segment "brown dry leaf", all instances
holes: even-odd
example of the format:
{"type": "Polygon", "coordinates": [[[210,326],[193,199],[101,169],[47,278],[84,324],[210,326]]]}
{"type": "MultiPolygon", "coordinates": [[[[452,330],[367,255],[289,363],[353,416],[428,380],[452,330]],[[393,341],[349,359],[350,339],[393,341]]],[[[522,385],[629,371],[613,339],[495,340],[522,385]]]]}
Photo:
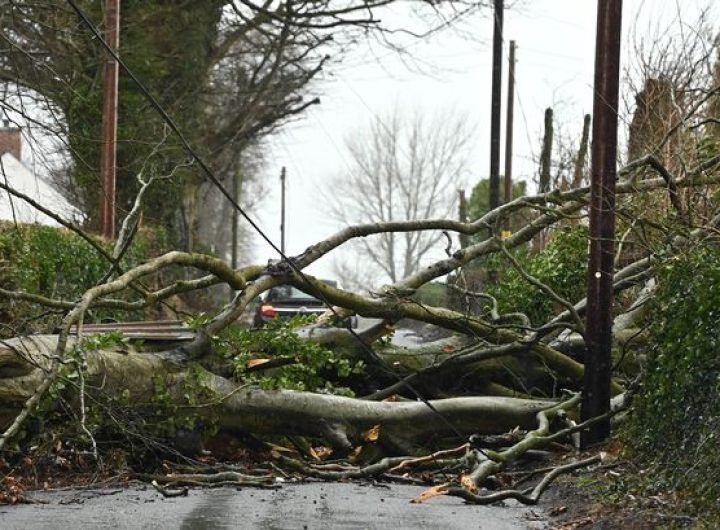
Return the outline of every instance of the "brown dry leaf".
{"type": "Polygon", "coordinates": [[[456,347],[452,345],[447,345],[442,348],[442,350],[443,352],[450,353],[454,352],[456,349],[456,347]]]}
{"type": "Polygon", "coordinates": [[[475,494],[478,490],[477,484],[475,482],[471,477],[467,475],[463,475],[460,481],[463,488],[475,494]]]}
{"type": "Polygon", "coordinates": [[[251,359],[247,361],[246,366],[248,369],[265,364],[271,361],[271,359],[264,358],[260,358],[258,359],[251,359]]]}
{"type": "Polygon", "coordinates": [[[434,497],[435,497],[447,494],[448,484],[442,484],[437,486],[432,487],[424,491],[413,499],[412,498],[411,503],[415,503],[417,504],[422,503],[434,497]]]}
{"type": "Polygon", "coordinates": [[[319,446],[315,448],[314,449],[314,453],[321,459],[325,459],[330,456],[331,456],[333,452],[331,448],[324,446],[319,446]]]}
{"type": "Polygon", "coordinates": [[[273,444],[271,447],[271,454],[275,459],[279,456],[286,455],[296,455],[297,451],[296,450],[273,444]]]}
{"type": "Polygon", "coordinates": [[[379,424],[366,431],[363,435],[363,439],[368,442],[376,442],[379,437],[381,428],[379,424]]]}
{"type": "Polygon", "coordinates": [[[309,447],[308,450],[308,452],[310,456],[314,461],[318,462],[322,461],[320,457],[313,447],[309,447]]]}

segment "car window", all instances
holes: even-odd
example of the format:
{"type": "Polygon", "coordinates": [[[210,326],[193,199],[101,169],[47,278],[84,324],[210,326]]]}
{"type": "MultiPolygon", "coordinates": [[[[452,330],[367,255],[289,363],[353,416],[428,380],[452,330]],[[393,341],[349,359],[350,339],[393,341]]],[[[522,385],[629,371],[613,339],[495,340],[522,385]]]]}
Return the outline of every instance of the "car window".
{"type": "Polygon", "coordinates": [[[305,293],[302,291],[292,286],[278,286],[271,290],[268,296],[268,300],[291,299],[314,299],[314,297],[305,293]]]}

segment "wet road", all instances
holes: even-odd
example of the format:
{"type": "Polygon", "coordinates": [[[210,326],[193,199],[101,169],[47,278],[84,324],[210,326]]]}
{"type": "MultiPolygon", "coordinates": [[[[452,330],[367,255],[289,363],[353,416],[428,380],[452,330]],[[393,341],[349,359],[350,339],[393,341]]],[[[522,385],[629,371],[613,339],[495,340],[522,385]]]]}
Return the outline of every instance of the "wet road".
{"type": "MultiPolygon", "coordinates": [[[[154,490],[143,485],[126,490],[97,490],[91,491],[37,492],[33,497],[48,504],[0,506],[0,530],[65,530],[126,529],[199,530],[214,529],[321,530],[411,530],[420,529],[465,530],[521,530],[546,528],[545,519],[534,514],[542,514],[542,508],[530,508],[511,502],[503,506],[471,506],[457,498],[437,497],[423,504],[412,504],[408,502],[426,488],[398,485],[380,486],[352,483],[285,483],[279,490],[237,489],[230,488],[191,490],[188,497],[166,499],[154,490]]],[[[391,340],[398,346],[414,348],[425,340],[412,329],[398,329],[391,340]]],[[[361,327],[375,323],[369,319],[361,319],[361,327]]]]}
{"type": "Polygon", "coordinates": [[[285,484],[280,490],[234,489],[192,490],[188,497],[165,499],[152,489],[107,490],[102,495],[97,492],[69,491],[37,494],[35,498],[45,500],[48,504],[0,506],[0,528],[5,530],[52,529],[71,530],[98,529],[173,529],[194,530],[217,529],[329,529],[448,529],[518,530],[544,527],[529,508],[519,505],[486,507],[466,505],[458,498],[440,497],[419,505],[408,502],[425,488],[393,485],[389,487],[344,483],[311,483],[307,484],[285,484]]]}

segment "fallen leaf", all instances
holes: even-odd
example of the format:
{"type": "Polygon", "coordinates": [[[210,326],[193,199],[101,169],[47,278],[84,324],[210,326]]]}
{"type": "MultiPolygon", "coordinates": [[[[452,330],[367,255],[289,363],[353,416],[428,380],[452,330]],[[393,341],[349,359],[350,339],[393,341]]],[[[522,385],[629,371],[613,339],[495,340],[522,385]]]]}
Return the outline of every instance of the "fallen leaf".
{"type": "Polygon", "coordinates": [[[297,451],[293,449],[287,448],[283,446],[277,445],[271,445],[271,455],[275,458],[284,454],[289,454],[293,455],[297,454],[297,451]]]}
{"type": "Polygon", "coordinates": [[[331,448],[324,446],[321,446],[314,448],[314,451],[317,456],[321,459],[325,459],[330,456],[333,452],[331,448]]]}
{"type": "Polygon", "coordinates": [[[380,433],[380,425],[376,425],[367,431],[363,434],[363,439],[368,442],[375,442],[378,440],[380,433]]]}
{"type": "Polygon", "coordinates": [[[448,484],[442,484],[437,486],[432,487],[424,491],[410,501],[412,502],[417,504],[422,503],[434,497],[435,497],[447,494],[448,484]]]}
{"type": "Polygon", "coordinates": [[[475,482],[471,477],[467,475],[463,475],[460,481],[462,486],[467,490],[475,494],[478,490],[477,484],[475,482]]]}

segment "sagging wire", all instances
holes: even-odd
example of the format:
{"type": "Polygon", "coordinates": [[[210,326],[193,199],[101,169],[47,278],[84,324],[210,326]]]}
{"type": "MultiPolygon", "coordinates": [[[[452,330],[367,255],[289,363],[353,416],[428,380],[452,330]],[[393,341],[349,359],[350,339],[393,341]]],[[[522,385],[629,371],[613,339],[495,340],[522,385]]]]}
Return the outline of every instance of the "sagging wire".
{"type": "MultiPolygon", "coordinates": [[[[290,268],[305,284],[314,296],[318,297],[335,317],[339,317],[338,313],[319,289],[315,288],[303,272],[270,238],[252,218],[248,215],[192,146],[175,122],[159,102],[121,58],[115,50],[108,44],[95,25],[75,0],[67,0],[70,6],[97,40],[130,78],[153,108],[178,138],[186,151],[197,164],[205,175],[238,212],[273,250],[281,257],[282,263],[290,268]]],[[[426,398],[417,390],[383,362],[367,343],[348,325],[346,329],[361,346],[369,358],[380,365],[384,371],[393,377],[443,421],[457,437],[464,438],[452,422],[446,417],[426,398]]]]}

